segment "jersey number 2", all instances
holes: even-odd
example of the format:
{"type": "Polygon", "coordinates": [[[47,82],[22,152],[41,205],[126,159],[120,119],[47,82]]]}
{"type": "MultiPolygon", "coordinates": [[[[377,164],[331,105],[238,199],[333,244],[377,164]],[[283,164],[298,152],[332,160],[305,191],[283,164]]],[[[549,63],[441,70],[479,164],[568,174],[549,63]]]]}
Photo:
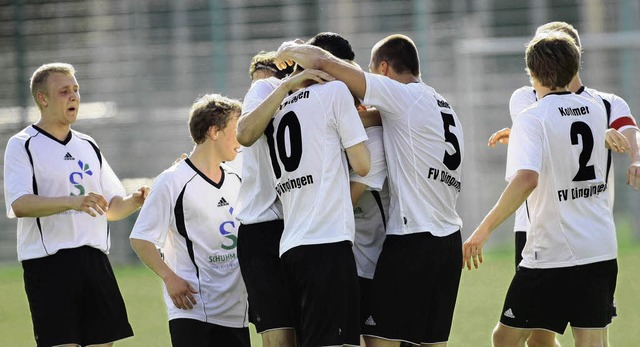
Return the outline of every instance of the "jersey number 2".
{"type": "Polygon", "coordinates": [[[455,121],[453,115],[441,112],[442,117],[443,121],[444,131],[444,135],[445,141],[450,143],[454,147],[455,151],[453,154],[450,154],[445,150],[443,161],[443,164],[450,170],[456,170],[460,166],[461,162],[461,158],[459,142],[456,136],[450,130],[450,126],[456,127],[455,121]]]}
{"type": "Polygon", "coordinates": [[[298,119],[296,115],[293,111],[288,111],[282,118],[276,131],[273,124],[273,118],[269,123],[265,130],[265,134],[267,139],[271,161],[275,176],[279,179],[282,175],[278,160],[278,156],[284,168],[287,172],[291,172],[297,169],[300,163],[302,155],[302,142],[301,127],[298,119]],[[286,145],[287,141],[287,133],[288,135],[288,142],[290,146],[290,153],[287,153],[286,145]]]}
{"type": "Polygon", "coordinates": [[[594,167],[593,165],[587,165],[590,159],[593,150],[594,142],[593,135],[589,126],[585,123],[580,121],[572,124],[570,131],[571,141],[572,145],[578,145],[578,136],[580,136],[582,140],[582,147],[583,147],[578,159],[579,169],[572,181],[584,181],[591,180],[596,178],[594,167]]]}

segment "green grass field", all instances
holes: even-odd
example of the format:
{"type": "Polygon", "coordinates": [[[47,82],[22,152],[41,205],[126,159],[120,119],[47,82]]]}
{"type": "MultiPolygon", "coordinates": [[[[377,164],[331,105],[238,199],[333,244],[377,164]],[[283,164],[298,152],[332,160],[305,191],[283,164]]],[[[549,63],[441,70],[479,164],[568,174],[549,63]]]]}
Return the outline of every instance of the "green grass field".
{"type": "MultiPolygon", "coordinates": [[[[502,302],[513,272],[512,252],[505,251],[486,255],[484,266],[480,270],[464,271],[459,294],[449,346],[455,347],[470,346],[477,347],[490,346],[490,335],[501,313],[502,302]]],[[[116,273],[128,308],[129,316],[135,332],[135,337],[120,342],[116,346],[157,347],[170,346],[165,310],[160,287],[160,281],[147,269],[143,267],[116,268],[116,273]]],[[[640,272],[636,271],[635,266],[640,263],[640,247],[621,247],[619,261],[619,272],[616,299],[619,317],[615,319],[610,329],[610,337],[611,345],[621,347],[640,346],[640,334],[637,329],[640,324],[640,272]]],[[[18,266],[0,268],[0,346],[34,346],[30,317],[22,282],[22,271],[18,266]]],[[[574,346],[569,328],[560,339],[563,346],[574,346]]],[[[262,346],[259,336],[254,333],[252,337],[252,346],[262,346]]]]}

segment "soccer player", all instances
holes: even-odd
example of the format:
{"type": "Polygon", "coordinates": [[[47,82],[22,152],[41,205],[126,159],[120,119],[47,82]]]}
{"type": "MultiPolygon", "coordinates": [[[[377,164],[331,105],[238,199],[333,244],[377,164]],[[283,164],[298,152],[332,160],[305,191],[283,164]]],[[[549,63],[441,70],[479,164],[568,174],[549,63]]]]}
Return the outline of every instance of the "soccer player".
{"type": "MultiPolygon", "coordinates": [[[[245,138],[247,133],[241,125],[237,137],[242,146],[243,162],[242,175],[243,181],[240,187],[237,204],[237,218],[240,223],[238,230],[238,258],[242,275],[248,292],[249,310],[249,321],[254,324],[256,331],[261,335],[263,347],[296,347],[295,324],[282,263],[279,254],[279,245],[284,227],[282,207],[273,186],[271,175],[272,168],[270,163],[266,136],[261,132],[253,132],[250,139],[245,138]]],[[[252,78],[252,84],[243,101],[243,120],[249,114],[282,83],[275,71],[278,71],[273,63],[274,52],[257,54],[252,60],[249,72],[252,78]]],[[[307,79],[303,75],[294,79],[290,79],[286,82],[296,84],[307,79]]]]}
{"type": "Polygon", "coordinates": [[[523,346],[533,330],[540,329],[563,333],[567,323],[571,324],[577,346],[607,346],[607,327],[614,313],[613,298],[617,273],[617,250],[615,229],[607,192],[607,151],[602,145],[607,127],[605,109],[594,98],[572,94],[567,87],[579,69],[580,52],[573,39],[564,33],[554,31],[540,33],[533,38],[526,50],[526,63],[539,101],[521,112],[515,120],[508,150],[506,177],[509,183],[494,207],[463,245],[464,261],[467,268],[476,267],[482,262],[482,247],[494,229],[528,198],[528,210],[531,223],[521,262],[506,296],[501,319],[493,334],[494,346],[523,346]]]}
{"type": "Polygon", "coordinates": [[[237,236],[237,222],[234,215],[237,194],[240,186],[240,177],[221,162],[233,160],[240,146],[236,140],[237,121],[241,111],[241,105],[238,101],[215,94],[209,94],[200,98],[192,105],[189,117],[189,130],[195,146],[189,157],[175,164],[157,177],[147,201],[139,215],[130,237],[132,246],[142,261],[163,280],[165,302],[167,307],[172,345],[190,347],[219,345],[226,346],[249,347],[250,343],[247,316],[247,294],[241,275],[236,254],[237,236]],[[162,248],[162,255],[156,248],[162,248]]]}
{"type": "MultiPolygon", "coordinates": [[[[298,70],[271,92],[256,109],[241,119],[238,136],[241,143],[257,134],[265,132],[268,145],[268,157],[272,166],[274,188],[282,202],[285,224],[279,251],[284,265],[296,316],[296,327],[301,346],[357,345],[359,341],[358,312],[359,308],[357,275],[352,246],[354,227],[353,211],[350,199],[347,163],[343,150],[355,172],[363,176],[369,171],[370,162],[368,150],[364,144],[366,134],[353,103],[353,98],[344,84],[339,82],[312,84],[332,79],[326,73],[313,70],[298,70]]],[[[337,34],[321,33],[310,40],[310,44],[322,45],[342,59],[353,59],[354,54],[348,42],[337,34]]]]}
{"type": "Polygon", "coordinates": [[[77,118],[80,105],[79,87],[73,66],[63,63],[51,63],[40,66],[32,75],[30,85],[32,95],[40,112],[39,120],[12,137],[7,144],[4,163],[5,202],[8,218],[18,217],[17,250],[24,272],[25,289],[29,303],[37,346],[112,346],[115,341],[134,335],[127,317],[126,309],[107,255],[110,248],[110,236],[108,222],[126,217],[143,205],[149,187],[142,187],[135,193],[125,197],[125,190],[99,149],[94,139],[70,128],[77,118]]]}
{"type": "Polygon", "coordinates": [[[454,207],[461,187],[461,165],[463,157],[463,135],[461,125],[449,103],[432,88],[423,83],[420,77],[418,52],[413,41],[405,35],[392,35],[376,43],[372,50],[369,67],[370,73],[366,73],[316,47],[290,42],[285,43],[279,48],[276,63],[280,68],[295,62],[305,68],[320,69],[346,83],[352,93],[366,104],[379,109],[382,119],[384,146],[388,170],[389,189],[391,197],[386,239],[375,272],[372,291],[372,316],[365,335],[372,337],[366,344],[373,346],[398,346],[400,341],[435,346],[445,346],[449,336],[461,273],[462,257],[460,228],[462,223],[454,207]],[[403,292],[392,300],[388,300],[388,293],[403,292]],[[412,286],[402,286],[409,281],[412,286]]]}
{"type": "MultiPolygon", "coordinates": [[[[377,262],[385,239],[386,219],[389,214],[389,193],[387,181],[387,168],[384,153],[382,134],[383,128],[379,125],[364,127],[368,138],[365,143],[370,152],[371,160],[371,167],[369,173],[363,177],[353,172],[350,173],[350,189],[355,221],[355,236],[353,246],[359,280],[360,294],[360,324],[361,332],[365,328],[367,321],[371,315],[370,302],[371,283],[373,278],[377,262]]],[[[372,118],[380,114],[374,109],[358,111],[362,118],[372,118]]],[[[368,120],[364,119],[362,123],[366,124],[368,120]]],[[[366,345],[361,340],[361,346],[366,345]]]]}
{"type": "MultiPolygon", "coordinates": [[[[610,128],[606,133],[606,143],[613,151],[622,152],[629,149],[630,163],[627,175],[627,183],[637,189],[640,184],[640,158],[638,128],[627,104],[623,99],[613,94],[603,93],[584,86],[578,72],[568,86],[569,90],[580,95],[591,97],[603,104],[607,112],[607,120],[610,128]]],[[[530,86],[524,86],[513,92],[509,105],[512,122],[518,113],[538,100],[535,90],[530,86]]],[[[522,252],[526,239],[527,217],[526,206],[522,205],[516,212],[514,225],[516,252],[516,268],[522,259],[522,252]]],[[[536,34],[549,31],[560,31],[570,36],[579,48],[581,47],[578,31],[570,24],[563,22],[551,22],[541,26],[536,30],[536,34]]],[[[534,331],[528,340],[530,344],[538,343],[545,346],[552,345],[556,335],[549,331],[534,331]]],[[[494,147],[498,143],[508,143],[510,128],[505,128],[493,134],[489,141],[489,146],[494,147]]],[[[613,206],[613,180],[608,180],[611,202],[613,206]]]]}
{"type": "Polygon", "coordinates": [[[276,52],[274,51],[264,52],[266,51],[261,51],[252,58],[250,65],[249,72],[250,79],[254,82],[261,79],[265,79],[270,77],[274,77],[278,79],[282,79],[288,75],[293,71],[293,67],[284,70],[280,70],[274,65],[274,60],[276,52]]]}

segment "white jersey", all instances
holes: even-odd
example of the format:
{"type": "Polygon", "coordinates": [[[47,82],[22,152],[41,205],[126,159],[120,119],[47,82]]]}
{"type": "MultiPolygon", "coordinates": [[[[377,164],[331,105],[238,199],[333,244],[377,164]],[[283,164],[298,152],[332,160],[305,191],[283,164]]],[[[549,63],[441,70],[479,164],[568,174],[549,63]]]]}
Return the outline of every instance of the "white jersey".
{"type": "Polygon", "coordinates": [[[514,123],[508,149],[506,179],[511,180],[519,170],[533,170],[539,174],[537,188],[529,195],[528,206],[531,223],[520,266],[530,268],[554,268],[580,265],[609,260],[616,258],[617,252],[615,229],[607,192],[606,176],[607,151],[603,145],[607,126],[605,109],[595,99],[564,92],[550,94],[520,113],[514,123]]]}
{"type": "Polygon", "coordinates": [[[354,218],[350,196],[349,179],[346,157],[343,150],[367,140],[366,134],[353,102],[353,98],[344,83],[337,81],[321,84],[317,84],[295,92],[284,99],[265,132],[268,138],[270,157],[273,165],[272,170],[275,176],[274,187],[283,205],[284,215],[284,229],[280,244],[280,256],[292,248],[303,245],[333,243],[343,241],[354,241],[354,218]]]}
{"type": "MultiPolygon", "coordinates": [[[[281,204],[273,187],[272,177],[269,173],[272,169],[269,154],[269,149],[265,135],[261,135],[259,139],[251,146],[242,148],[243,158],[243,166],[242,175],[243,179],[238,198],[238,210],[237,219],[244,224],[251,224],[275,220],[283,218],[281,204]]],[[[282,82],[278,79],[273,77],[266,79],[258,80],[252,84],[243,101],[243,114],[251,112],[282,82]]]]}
{"type": "Polygon", "coordinates": [[[176,274],[188,282],[199,292],[194,295],[197,304],[190,310],[183,310],[175,307],[165,288],[164,295],[169,319],[186,318],[228,327],[247,327],[247,293],[241,275],[236,252],[238,223],[234,216],[237,193],[240,186],[240,179],[227,165],[221,165],[222,177],[219,183],[215,183],[195,167],[189,159],[185,159],[166,170],[158,176],[133,228],[130,238],[150,241],[161,249],[166,263],[176,274]]]}
{"type": "Polygon", "coordinates": [[[354,208],[355,228],[355,236],[353,248],[357,267],[358,275],[364,278],[373,279],[375,269],[385,238],[386,220],[389,208],[389,193],[386,181],[387,169],[383,145],[383,131],[381,126],[365,128],[368,138],[365,143],[370,151],[371,163],[371,169],[365,177],[361,177],[354,172],[350,172],[350,181],[365,184],[367,188],[354,208]]]}
{"type": "MultiPolygon", "coordinates": [[[[101,194],[109,203],[114,196],[125,196],[125,190],[92,138],[87,135],[71,130],[65,141],[60,141],[33,124],[15,135],[8,141],[5,153],[4,177],[5,201],[8,218],[15,218],[11,205],[20,197],[32,194],[45,197],[59,197],[78,196],[90,192],[101,194]]],[[[26,217],[18,218],[17,243],[17,254],[20,261],[48,256],[54,254],[61,249],[75,248],[87,245],[108,253],[110,246],[110,236],[106,214],[93,217],[82,211],[69,210],[54,215],[34,218],[26,217]]]]}
{"type": "MultiPolygon", "coordinates": [[[[608,113],[609,121],[609,127],[621,131],[631,127],[636,127],[636,123],[634,118],[631,114],[629,107],[625,100],[614,94],[604,93],[583,86],[575,93],[579,95],[591,97],[595,100],[602,103],[608,113]]],[[[513,123],[518,113],[537,101],[535,90],[530,86],[525,86],[518,89],[512,94],[509,105],[511,118],[513,123]]],[[[516,212],[515,216],[514,231],[527,231],[528,221],[526,211],[526,206],[524,203],[516,212]]],[[[614,193],[613,166],[610,167],[609,175],[612,179],[608,181],[610,203],[613,208],[614,193]]]]}
{"type": "Polygon", "coordinates": [[[422,232],[429,232],[436,236],[447,236],[461,229],[462,221],[456,211],[456,203],[461,187],[461,163],[463,159],[463,133],[461,124],[452,108],[434,89],[421,82],[404,84],[383,76],[365,73],[366,83],[366,93],[363,103],[374,107],[380,111],[384,130],[384,146],[388,169],[389,186],[391,197],[387,234],[408,234],[422,232]]]}

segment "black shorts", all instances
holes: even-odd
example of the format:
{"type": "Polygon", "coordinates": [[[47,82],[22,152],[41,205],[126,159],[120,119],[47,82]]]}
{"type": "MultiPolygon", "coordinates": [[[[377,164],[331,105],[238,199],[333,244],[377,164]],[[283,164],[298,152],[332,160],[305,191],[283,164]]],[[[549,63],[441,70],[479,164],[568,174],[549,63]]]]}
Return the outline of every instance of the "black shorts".
{"type": "Polygon", "coordinates": [[[92,345],[109,343],[134,335],[128,320],[125,305],[117,284],[116,279],[107,256],[100,250],[87,246],[78,248],[63,249],[51,256],[23,261],[25,289],[30,307],[36,341],[38,346],[52,346],[64,344],[92,345]]]}
{"type": "MultiPolygon", "coordinates": [[[[371,286],[372,280],[367,278],[359,277],[360,301],[360,327],[362,332],[368,319],[371,315],[370,302],[370,296],[371,286]]],[[[371,321],[368,322],[371,323],[371,321]]]]}
{"type": "Polygon", "coordinates": [[[527,238],[527,234],[526,231],[517,231],[513,234],[515,234],[515,263],[516,271],[522,259],[522,253],[524,249],[526,242],[527,238]]]}
{"type": "Polygon", "coordinates": [[[502,324],[511,327],[529,329],[543,329],[553,331],[560,334],[564,333],[567,323],[576,328],[604,328],[611,323],[612,318],[615,314],[614,295],[617,276],[617,260],[613,260],[572,267],[545,269],[532,269],[520,267],[514,276],[506,296],[500,320],[502,324]]]}
{"type": "Polygon", "coordinates": [[[371,300],[372,320],[365,322],[364,335],[390,340],[410,342],[414,344],[429,344],[447,342],[449,337],[461,274],[462,262],[462,244],[460,231],[444,237],[437,237],[428,232],[424,232],[405,235],[387,235],[376,269],[372,285],[371,300]]]}
{"type": "Polygon", "coordinates": [[[245,347],[251,347],[249,328],[238,328],[226,327],[193,319],[186,319],[180,318],[178,319],[173,319],[169,321],[169,329],[171,337],[172,347],[245,347]]]}
{"type": "Polygon", "coordinates": [[[296,319],[296,332],[302,347],[341,345],[359,345],[359,292],[357,271],[351,242],[344,242],[313,245],[304,245],[293,248],[284,253],[282,257],[285,267],[291,295],[294,302],[294,312],[296,319]]]}
{"type": "Polygon", "coordinates": [[[294,325],[292,309],[284,274],[284,269],[279,254],[279,244],[284,226],[282,219],[267,222],[252,224],[240,224],[238,232],[238,241],[237,250],[241,273],[248,292],[249,310],[249,321],[254,324],[258,333],[276,329],[293,329],[294,325]]]}

